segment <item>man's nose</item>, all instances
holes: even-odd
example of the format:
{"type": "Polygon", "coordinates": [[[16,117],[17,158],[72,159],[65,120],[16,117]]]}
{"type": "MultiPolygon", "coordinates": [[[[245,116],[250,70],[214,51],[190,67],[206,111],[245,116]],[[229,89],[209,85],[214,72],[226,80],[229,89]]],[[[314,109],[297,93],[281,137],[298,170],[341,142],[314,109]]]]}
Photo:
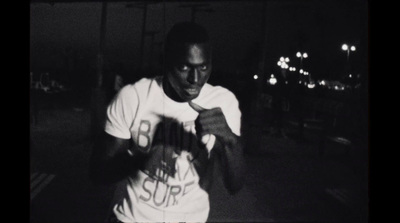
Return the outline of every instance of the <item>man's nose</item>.
{"type": "Polygon", "coordinates": [[[189,72],[188,81],[189,83],[194,84],[198,82],[199,77],[199,73],[196,68],[194,68],[189,72]]]}

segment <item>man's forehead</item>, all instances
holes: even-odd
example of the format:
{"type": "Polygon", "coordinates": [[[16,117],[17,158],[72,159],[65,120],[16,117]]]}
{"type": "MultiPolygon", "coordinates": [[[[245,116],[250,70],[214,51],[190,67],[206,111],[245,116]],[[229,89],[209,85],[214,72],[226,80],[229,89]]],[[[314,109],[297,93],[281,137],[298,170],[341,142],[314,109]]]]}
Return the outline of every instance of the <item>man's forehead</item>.
{"type": "Polygon", "coordinates": [[[210,57],[210,53],[211,53],[208,45],[203,45],[193,44],[195,45],[190,45],[188,48],[188,52],[187,52],[190,57],[206,57],[208,59],[209,55],[210,57]]]}
{"type": "Polygon", "coordinates": [[[191,53],[196,55],[204,53],[203,52],[203,48],[196,44],[194,45],[189,47],[189,49],[191,53]]]}
{"type": "Polygon", "coordinates": [[[212,61],[211,45],[207,43],[187,43],[183,44],[184,43],[177,45],[171,50],[169,55],[167,58],[167,60],[170,65],[185,64],[197,65],[210,64],[212,61]]]}
{"type": "Polygon", "coordinates": [[[185,54],[189,52],[194,53],[210,53],[211,51],[211,45],[208,43],[183,43],[179,44],[176,44],[174,48],[173,49],[174,53],[185,54]]]}

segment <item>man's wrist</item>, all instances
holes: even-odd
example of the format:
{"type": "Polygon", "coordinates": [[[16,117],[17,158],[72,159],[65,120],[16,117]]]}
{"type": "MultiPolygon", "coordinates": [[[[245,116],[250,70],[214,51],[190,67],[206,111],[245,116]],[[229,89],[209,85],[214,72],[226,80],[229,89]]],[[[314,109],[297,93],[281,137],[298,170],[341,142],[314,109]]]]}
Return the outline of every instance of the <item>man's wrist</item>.
{"type": "Polygon", "coordinates": [[[239,144],[238,136],[237,136],[233,133],[232,133],[227,136],[223,138],[221,137],[217,137],[217,139],[215,142],[214,149],[220,154],[224,154],[226,149],[233,148],[238,142],[239,144]]]}
{"type": "Polygon", "coordinates": [[[238,136],[237,136],[232,132],[231,132],[227,135],[228,136],[224,138],[224,142],[225,146],[232,147],[232,145],[234,145],[238,143],[238,136]]]}

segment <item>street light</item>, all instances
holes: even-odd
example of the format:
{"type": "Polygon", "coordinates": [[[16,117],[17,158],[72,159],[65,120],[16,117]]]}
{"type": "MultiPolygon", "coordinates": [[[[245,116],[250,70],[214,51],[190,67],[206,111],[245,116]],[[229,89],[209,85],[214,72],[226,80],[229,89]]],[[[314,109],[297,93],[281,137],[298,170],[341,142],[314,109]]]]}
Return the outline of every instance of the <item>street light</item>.
{"type": "Polygon", "coordinates": [[[290,60],[287,56],[286,58],[284,57],[280,57],[280,59],[277,63],[277,65],[281,67],[283,69],[287,69],[289,68],[288,64],[290,61],[290,60]]]}
{"type": "Polygon", "coordinates": [[[271,75],[268,81],[269,84],[274,85],[277,83],[277,79],[275,78],[274,74],[271,74],[271,75]]]}
{"type": "Polygon", "coordinates": [[[349,62],[350,51],[354,51],[352,52],[356,51],[356,47],[354,45],[350,46],[347,44],[342,44],[342,47],[341,47],[343,51],[346,51],[347,55],[347,62],[346,66],[348,67],[346,67],[348,74],[350,71],[350,60],[349,62]]]}
{"type": "Polygon", "coordinates": [[[300,58],[300,68],[302,68],[302,62],[303,58],[308,58],[308,54],[306,52],[302,53],[301,52],[297,52],[296,55],[296,57],[300,58]]]}
{"type": "Polygon", "coordinates": [[[309,89],[313,89],[315,86],[315,82],[312,78],[310,73],[307,71],[306,70],[305,75],[309,77],[308,78],[307,86],[309,89]]]}
{"type": "Polygon", "coordinates": [[[314,88],[315,86],[315,84],[313,80],[312,79],[311,74],[307,71],[301,69],[300,72],[302,74],[301,76],[301,80],[299,82],[300,85],[304,80],[304,85],[310,84],[312,84],[307,87],[311,88],[314,88]]]}
{"type": "Polygon", "coordinates": [[[349,62],[349,59],[350,51],[356,51],[356,47],[353,45],[349,47],[347,44],[343,44],[342,46],[342,50],[347,52],[347,62],[349,62]]]}
{"type": "Polygon", "coordinates": [[[281,71],[284,81],[285,80],[287,79],[286,69],[290,68],[289,67],[288,62],[289,64],[290,60],[288,57],[280,57],[279,62],[278,60],[277,65],[281,67],[282,68],[281,71]]]}
{"type": "Polygon", "coordinates": [[[297,58],[300,58],[300,63],[299,74],[298,78],[300,79],[299,84],[301,84],[302,80],[301,82],[303,71],[304,73],[303,66],[303,60],[304,58],[308,58],[308,54],[305,52],[297,52],[296,55],[297,58]]]}
{"type": "Polygon", "coordinates": [[[310,89],[313,89],[315,87],[315,83],[311,82],[308,84],[307,83],[307,87],[310,89]]]}

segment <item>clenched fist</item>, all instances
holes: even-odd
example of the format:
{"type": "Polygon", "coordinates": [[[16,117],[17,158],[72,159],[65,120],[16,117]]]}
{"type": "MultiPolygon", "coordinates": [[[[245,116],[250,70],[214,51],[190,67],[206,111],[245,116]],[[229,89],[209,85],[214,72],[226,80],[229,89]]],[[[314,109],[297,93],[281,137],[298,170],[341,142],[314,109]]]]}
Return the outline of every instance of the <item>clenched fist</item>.
{"type": "Polygon", "coordinates": [[[219,107],[211,109],[206,109],[190,101],[189,104],[195,111],[199,113],[198,117],[195,121],[195,127],[197,136],[207,148],[209,151],[214,145],[214,141],[218,141],[223,144],[229,143],[233,138],[234,133],[233,133],[228,125],[224,115],[222,111],[219,107]]]}

